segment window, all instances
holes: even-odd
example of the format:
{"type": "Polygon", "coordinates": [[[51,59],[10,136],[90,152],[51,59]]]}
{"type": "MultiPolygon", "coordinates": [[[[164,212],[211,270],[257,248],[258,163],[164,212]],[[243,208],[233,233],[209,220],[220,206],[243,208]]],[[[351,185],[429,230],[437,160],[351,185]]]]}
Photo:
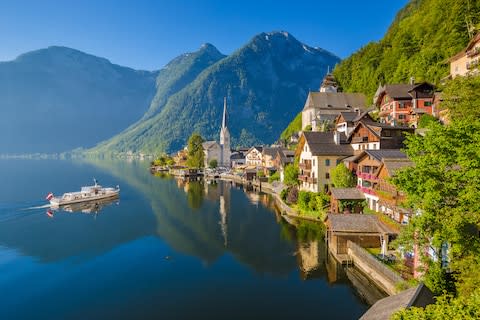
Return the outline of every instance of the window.
{"type": "Polygon", "coordinates": [[[406,107],[405,102],[399,102],[398,105],[399,105],[399,109],[402,109],[406,107]]]}
{"type": "Polygon", "coordinates": [[[325,159],[325,166],[330,166],[330,159],[325,159]]]}
{"type": "Polygon", "coordinates": [[[313,162],[313,166],[315,166],[315,159],[313,159],[312,162],[313,162]]]}
{"type": "Polygon", "coordinates": [[[330,176],[328,172],[325,174],[325,178],[328,179],[330,178],[330,176]]]}
{"type": "Polygon", "coordinates": [[[336,165],[339,165],[341,161],[342,160],[338,159],[336,161],[336,165]]]}
{"type": "Polygon", "coordinates": [[[424,104],[424,106],[432,106],[432,102],[430,101],[425,101],[424,104]]]}
{"type": "Polygon", "coordinates": [[[384,130],[383,132],[385,137],[390,137],[391,135],[391,131],[389,130],[384,130]]]}
{"type": "Polygon", "coordinates": [[[403,120],[406,119],[406,115],[402,114],[399,114],[398,117],[399,120],[403,120]]]}

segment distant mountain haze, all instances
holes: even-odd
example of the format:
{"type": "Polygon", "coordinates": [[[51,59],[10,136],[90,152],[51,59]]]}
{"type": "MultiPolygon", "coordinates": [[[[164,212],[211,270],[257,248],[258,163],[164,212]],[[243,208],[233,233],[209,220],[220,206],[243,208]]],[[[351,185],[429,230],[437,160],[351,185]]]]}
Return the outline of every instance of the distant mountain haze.
{"type": "Polygon", "coordinates": [[[107,60],[69,48],[56,46],[23,54],[13,61],[0,62],[0,153],[25,153],[44,152],[49,153],[66,151],[79,147],[92,147],[97,143],[118,133],[144,115],[155,92],[155,84],[156,72],[138,71],[113,64],[107,60]]]}
{"type": "Polygon", "coordinates": [[[91,151],[95,153],[139,152],[154,153],[175,151],[183,147],[191,133],[197,132],[207,139],[218,139],[223,107],[223,97],[227,95],[229,121],[228,126],[231,132],[233,145],[250,145],[256,143],[273,143],[288,123],[302,108],[309,90],[318,90],[320,83],[328,68],[332,67],[341,60],[333,54],[325,50],[305,45],[286,32],[273,32],[256,35],[244,46],[225,58],[211,45],[204,45],[199,51],[178,57],[160,71],[157,80],[157,93],[148,111],[141,120],[120,134],[102,143],[91,151]],[[177,69],[181,72],[171,74],[169,69],[177,69]]]}

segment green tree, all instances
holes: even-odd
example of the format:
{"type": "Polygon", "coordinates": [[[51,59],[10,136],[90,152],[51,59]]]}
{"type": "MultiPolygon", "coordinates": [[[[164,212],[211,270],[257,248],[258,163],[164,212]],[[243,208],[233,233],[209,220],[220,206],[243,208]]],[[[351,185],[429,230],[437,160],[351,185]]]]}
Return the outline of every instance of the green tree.
{"type": "Polygon", "coordinates": [[[202,145],[204,141],[202,137],[197,133],[193,133],[190,137],[188,141],[188,152],[187,165],[192,168],[203,168],[204,166],[204,156],[203,147],[202,145]]]}
{"type": "Polygon", "coordinates": [[[436,262],[424,257],[429,266],[426,273],[425,281],[431,289],[439,293],[444,290],[451,290],[452,275],[456,291],[465,297],[480,285],[480,240],[478,233],[480,222],[480,204],[479,200],[480,188],[480,120],[478,110],[480,110],[480,80],[469,78],[452,80],[448,85],[444,94],[446,105],[451,112],[451,125],[443,126],[437,123],[432,123],[424,137],[412,135],[407,138],[407,155],[415,164],[398,172],[393,182],[408,195],[408,206],[420,210],[421,214],[414,216],[408,226],[402,230],[398,242],[406,248],[412,248],[415,241],[422,247],[432,247],[440,257],[443,247],[448,246],[451,274],[442,269],[441,258],[436,262]]]}
{"type": "Polygon", "coordinates": [[[353,175],[348,169],[345,165],[344,163],[340,163],[334,168],[330,171],[330,175],[333,185],[337,188],[345,188],[354,187],[356,183],[353,175]]]}
{"type": "Polygon", "coordinates": [[[218,164],[218,161],[216,159],[212,159],[209,163],[209,167],[213,169],[213,168],[217,168],[218,164]]]}
{"type": "Polygon", "coordinates": [[[291,186],[298,185],[298,172],[299,174],[298,164],[294,163],[295,164],[289,164],[285,167],[284,172],[284,184],[291,186]]]}
{"type": "Polygon", "coordinates": [[[273,183],[275,181],[279,181],[280,179],[280,173],[277,171],[269,177],[268,180],[269,183],[273,183]]]}

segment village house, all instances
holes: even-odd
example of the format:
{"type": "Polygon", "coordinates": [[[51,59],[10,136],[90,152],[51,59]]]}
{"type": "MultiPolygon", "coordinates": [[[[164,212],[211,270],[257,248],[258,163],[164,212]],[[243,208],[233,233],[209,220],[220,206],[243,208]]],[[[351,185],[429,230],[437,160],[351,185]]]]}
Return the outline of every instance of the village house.
{"type": "Polygon", "coordinates": [[[286,166],[294,163],[295,153],[296,152],[291,150],[285,149],[279,149],[277,151],[273,162],[274,166],[279,173],[280,175],[280,181],[283,182],[284,180],[284,171],[286,166]]]}
{"type": "Polygon", "coordinates": [[[458,53],[449,59],[450,65],[450,78],[454,78],[460,76],[475,75],[479,73],[480,57],[480,32],[474,37],[473,37],[466,47],[458,53]]]}
{"type": "Polygon", "coordinates": [[[246,158],[244,152],[240,151],[242,150],[238,150],[233,152],[232,153],[230,159],[232,168],[237,168],[245,165],[246,163],[246,158]]]}
{"type": "Polygon", "coordinates": [[[378,175],[378,181],[375,187],[375,191],[379,199],[378,203],[379,211],[387,215],[394,220],[402,224],[408,224],[409,218],[412,214],[411,210],[402,207],[403,202],[406,200],[406,195],[398,190],[389,180],[394,177],[397,171],[406,167],[412,166],[413,164],[410,160],[405,158],[393,159],[389,159],[383,158],[381,167],[380,167],[378,175]]]}
{"type": "Polygon", "coordinates": [[[315,192],[326,191],[331,183],[330,176],[330,170],[338,164],[345,158],[353,155],[353,150],[351,146],[345,142],[346,138],[344,134],[337,132],[303,132],[296,150],[295,155],[299,157],[299,174],[298,178],[300,182],[300,190],[315,192]]]}
{"type": "Polygon", "coordinates": [[[414,128],[393,126],[386,124],[363,121],[359,121],[348,137],[347,140],[351,145],[354,150],[358,153],[363,150],[395,149],[399,149],[404,147],[403,142],[405,139],[405,133],[414,133],[414,128]]]}
{"type": "Polygon", "coordinates": [[[245,154],[245,163],[248,167],[249,166],[261,167],[263,162],[263,146],[254,146],[249,149],[245,154]]]}
{"type": "Polygon", "coordinates": [[[363,205],[365,201],[365,197],[363,193],[359,189],[355,188],[331,188],[330,195],[331,196],[330,203],[330,213],[363,213],[363,205]]]}
{"type": "MultiPolygon", "coordinates": [[[[366,150],[364,151],[356,157],[357,169],[356,173],[357,177],[357,188],[364,193],[367,202],[368,208],[377,212],[381,212],[381,206],[379,202],[380,198],[378,192],[379,177],[380,169],[384,166],[384,162],[389,160],[406,161],[408,160],[405,153],[397,149],[386,149],[382,150],[366,150]]],[[[387,193],[388,188],[386,183],[382,181],[382,187],[387,193]]],[[[388,207],[385,203],[382,203],[384,210],[388,207]]],[[[387,175],[383,175],[384,179],[387,179],[387,175]]]]}
{"type": "Polygon", "coordinates": [[[336,82],[332,74],[328,73],[325,77],[321,85],[319,92],[310,92],[305,103],[302,113],[302,131],[310,125],[314,130],[323,125],[327,125],[331,124],[333,127],[336,117],[342,112],[353,112],[364,111],[366,108],[366,98],[364,94],[360,93],[349,93],[337,92],[337,87],[336,82]]]}
{"type": "Polygon", "coordinates": [[[432,107],[435,86],[426,82],[415,84],[412,77],[410,84],[394,84],[380,85],[377,90],[374,97],[374,104],[380,111],[380,122],[394,126],[404,126],[417,127],[419,117],[424,114],[433,115],[434,111],[432,107]]]}
{"type": "Polygon", "coordinates": [[[348,136],[352,132],[356,125],[359,121],[375,123],[375,122],[368,113],[368,110],[363,112],[342,112],[336,117],[335,124],[335,130],[339,132],[343,133],[348,136]]]}

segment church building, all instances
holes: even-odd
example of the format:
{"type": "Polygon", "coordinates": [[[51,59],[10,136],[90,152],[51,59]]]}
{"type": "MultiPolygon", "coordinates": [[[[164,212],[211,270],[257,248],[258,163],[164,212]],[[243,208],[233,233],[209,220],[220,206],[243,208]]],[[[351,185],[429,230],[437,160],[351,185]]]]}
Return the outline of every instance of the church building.
{"type": "Polygon", "coordinates": [[[209,167],[212,160],[216,160],[219,167],[223,167],[230,168],[231,166],[230,157],[231,157],[230,134],[227,125],[227,107],[226,96],[224,99],[224,107],[223,111],[222,124],[220,132],[220,142],[218,143],[215,141],[207,141],[203,143],[205,167],[209,167]]]}

